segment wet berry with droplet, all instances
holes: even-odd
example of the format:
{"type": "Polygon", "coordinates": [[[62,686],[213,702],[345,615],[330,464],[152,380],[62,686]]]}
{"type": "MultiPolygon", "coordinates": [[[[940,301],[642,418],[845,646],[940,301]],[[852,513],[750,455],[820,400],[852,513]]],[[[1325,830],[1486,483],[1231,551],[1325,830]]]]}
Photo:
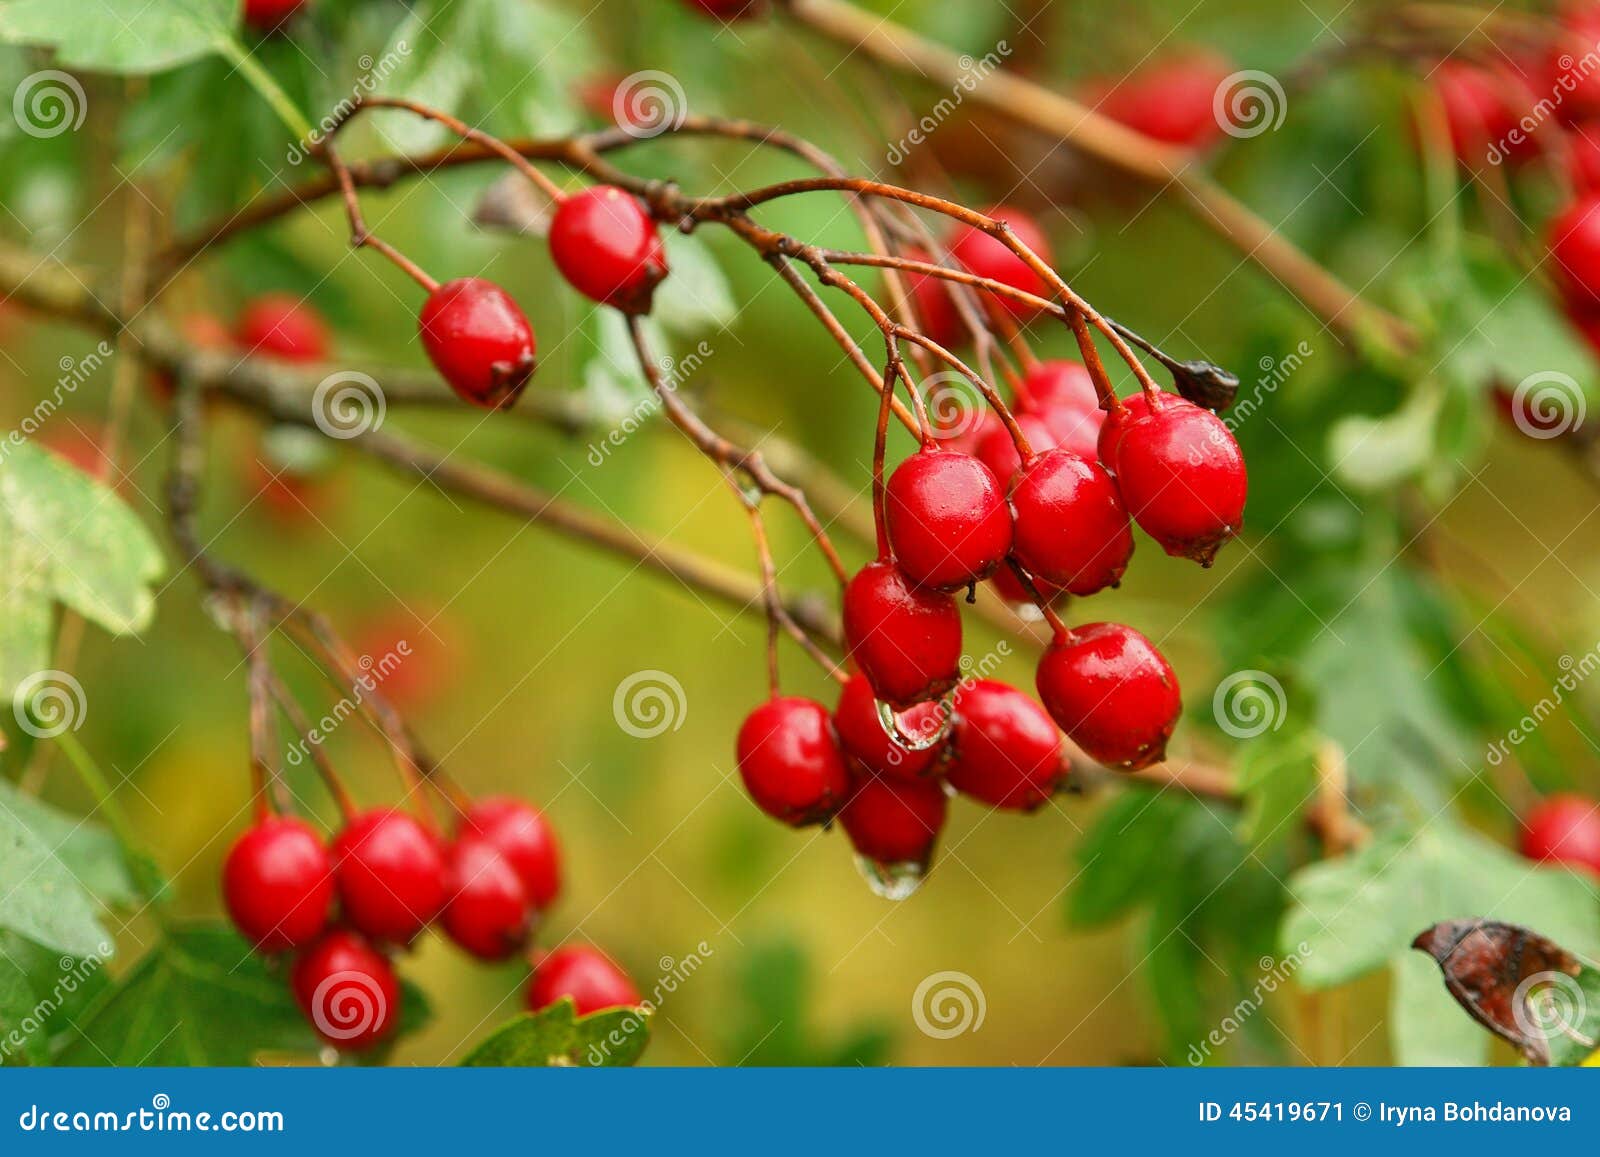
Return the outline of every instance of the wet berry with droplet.
{"type": "Polygon", "coordinates": [[[1128,512],[1110,475],[1101,466],[1067,450],[1056,449],[1037,456],[1020,472],[1011,494],[1015,521],[1013,554],[1027,571],[1075,595],[1089,595],[1120,582],[1134,548],[1128,512]]]}
{"type": "Polygon", "coordinates": [[[1600,803],[1573,793],[1551,795],[1540,802],[1523,817],[1519,846],[1522,854],[1531,860],[1554,862],[1600,875],[1600,803]]]}
{"type": "Polygon", "coordinates": [[[447,851],[446,871],[449,898],[441,914],[441,923],[448,937],[476,958],[492,961],[507,959],[525,946],[534,914],[526,890],[514,866],[489,840],[475,834],[456,840],[447,851]]]}
{"type": "Polygon", "coordinates": [[[223,867],[222,892],[231,919],[243,937],[263,952],[278,952],[300,947],[316,939],[326,927],[334,896],[333,864],[321,835],[302,819],[285,816],[264,818],[242,834],[229,851],[223,867]]]}
{"type": "Polygon", "coordinates": [[[442,284],[430,293],[419,315],[419,331],[426,353],[442,377],[462,399],[487,408],[501,408],[511,405],[529,381],[536,365],[536,342],[531,326],[513,299],[498,285],[483,278],[462,278],[442,284]]]}
{"type": "Polygon", "coordinates": [[[1116,480],[1129,515],[1171,555],[1187,557],[1209,567],[1218,549],[1240,531],[1247,493],[1247,476],[1243,456],[1231,432],[1218,416],[1179,398],[1127,425],[1116,450],[1116,480]]]}
{"type": "Polygon", "coordinates": [[[847,798],[850,784],[846,762],[825,706],[804,697],[776,697],[760,705],[745,718],[737,738],[737,762],[744,785],[757,806],[770,816],[796,827],[822,822],[832,817],[847,798]]]}
{"type": "Polygon", "coordinates": [[[954,590],[988,577],[1005,557],[1011,546],[1011,518],[1000,483],[986,465],[973,456],[939,449],[917,451],[898,466],[887,483],[885,512],[890,543],[900,570],[916,584],[938,590],[954,590]]]}
{"type": "Polygon", "coordinates": [[[847,584],[843,597],[843,625],[848,654],[870,683],[879,699],[900,710],[940,697],[956,685],[960,672],[962,630],[960,612],[952,596],[916,587],[891,561],[877,560],[862,568],[847,584]]]}
{"type": "Polygon", "coordinates": [[[528,988],[527,1003],[530,1010],[537,1012],[565,998],[572,998],[577,1016],[582,1016],[611,1008],[639,1006],[640,995],[627,974],[597,949],[584,945],[568,945],[551,951],[538,960],[528,988]]]}
{"type": "Polygon", "coordinates": [[[649,312],[655,287],[666,277],[668,270],[664,247],[656,224],[636,197],[614,186],[594,186],[566,198],[555,209],[548,232],[552,258],[567,281],[586,296],[627,313],[640,314],[649,312]]]}
{"type": "Polygon", "coordinates": [[[290,987],[299,1006],[320,1037],[340,1050],[360,1052],[375,1046],[391,1033],[401,1016],[402,989],[390,961],[359,933],[343,928],[330,930],[297,959],[290,973],[290,987]]]}
{"type": "Polygon", "coordinates": [[[947,799],[941,784],[934,780],[908,781],[874,777],[861,782],[840,814],[840,822],[857,853],[876,864],[927,863],[947,817],[947,799]]]}
{"type": "Polygon", "coordinates": [[[908,747],[892,738],[881,721],[879,705],[869,682],[864,676],[854,675],[843,686],[833,719],[836,731],[846,752],[867,771],[895,778],[918,779],[931,771],[939,761],[942,748],[940,743],[931,741],[942,734],[945,725],[943,712],[937,703],[922,703],[899,715],[895,724],[899,734],[916,746],[908,747]]]}
{"type": "Polygon", "coordinates": [[[375,940],[406,944],[439,914],[447,897],[444,856],[437,839],[414,818],[396,809],[380,809],[353,816],[332,844],[338,890],[345,919],[358,930],[375,940]]]}
{"type": "Polygon", "coordinates": [[[1097,623],[1079,627],[1052,643],[1037,668],[1037,686],[1042,702],[1058,726],[1091,757],[1106,766],[1138,769],[1161,760],[1182,708],[1177,678],[1164,657],[1146,637],[1126,625],[1097,623]]]}
{"type": "Polygon", "coordinates": [[[954,698],[949,783],[963,794],[996,807],[1026,811],[1042,806],[1055,791],[1066,771],[1059,732],[1047,712],[1029,697],[1003,682],[981,679],[962,685],[954,698]]]}
{"type": "Polygon", "coordinates": [[[461,823],[461,832],[475,834],[490,843],[508,860],[522,882],[529,902],[536,911],[543,912],[551,906],[559,893],[561,884],[561,859],[558,845],[550,825],[542,813],[531,805],[510,796],[485,797],[472,803],[461,823]]]}

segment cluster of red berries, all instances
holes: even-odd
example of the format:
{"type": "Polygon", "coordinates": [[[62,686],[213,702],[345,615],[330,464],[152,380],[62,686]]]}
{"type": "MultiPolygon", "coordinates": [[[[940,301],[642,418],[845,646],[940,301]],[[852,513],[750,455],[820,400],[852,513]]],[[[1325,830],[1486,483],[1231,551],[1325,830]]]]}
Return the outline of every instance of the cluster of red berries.
{"type": "MultiPolygon", "coordinates": [[[[401,988],[389,953],[407,946],[435,920],[451,940],[478,960],[501,961],[523,952],[536,925],[558,895],[562,878],[555,837],[539,810],[511,797],[475,801],[461,818],[453,839],[445,840],[418,819],[395,808],[382,808],[351,815],[329,846],[311,824],[291,816],[264,816],[238,838],[226,857],[221,883],[225,904],[238,931],[261,953],[294,953],[288,979],[296,1000],[318,1033],[339,1048],[357,1051],[375,1046],[392,1032],[401,1014],[401,988]]],[[[570,995],[584,1012],[612,1004],[637,1004],[638,996],[625,975],[593,948],[567,947],[538,958],[529,992],[530,1006],[536,1009],[570,995]]]]}
{"type": "Polygon", "coordinates": [[[1558,863],[1600,877],[1600,802],[1572,793],[1551,795],[1536,805],[1523,817],[1520,844],[1521,854],[1535,861],[1558,863]]]}

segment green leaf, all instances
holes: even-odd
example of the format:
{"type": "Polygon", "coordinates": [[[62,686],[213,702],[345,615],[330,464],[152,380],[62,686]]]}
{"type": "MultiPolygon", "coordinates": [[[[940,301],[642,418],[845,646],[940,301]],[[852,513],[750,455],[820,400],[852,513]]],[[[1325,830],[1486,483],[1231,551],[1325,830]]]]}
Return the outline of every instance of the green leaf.
{"type": "Polygon", "coordinates": [[[59,601],[116,635],[146,627],[155,610],[151,585],[164,573],[164,561],[154,539],[125,503],[109,488],[93,480],[59,458],[29,443],[6,447],[0,462],[0,603],[0,694],[9,697],[26,678],[49,667],[54,605],[59,601]]]}
{"type": "Polygon", "coordinates": [[[99,956],[79,958],[63,956],[10,932],[0,932],[0,1063],[46,1064],[51,1058],[51,1043],[69,1031],[82,1009],[111,983],[99,956]]]}
{"type": "Polygon", "coordinates": [[[1490,1037],[1469,1017],[1465,1017],[1440,980],[1438,967],[1433,960],[1417,951],[1398,956],[1390,965],[1391,983],[1388,1024],[1394,1063],[1404,1066],[1461,1066],[1482,1064],[1488,1055],[1490,1037]]]}
{"type": "Polygon", "coordinates": [[[56,62],[64,67],[114,73],[150,73],[168,69],[219,50],[219,45],[230,38],[240,10],[236,0],[69,0],[11,0],[0,12],[0,37],[12,42],[54,48],[56,62]]]}
{"type": "MultiPolygon", "coordinates": [[[[88,890],[90,885],[76,874],[71,863],[84,864],[78,857],[97,849],[81,840],[72,844],[62,830],[61,817],[39,804],[12,806],[16,792],[8,787],[6,795],[0,797],[0,929],[9,929],[53,951],[81,957],[106,957],[112,954],[112,940],[99,921],[100,908],[88,890]]],[[[104,874],[97,872],[91,877],[104,884],[104,874]]]]}
{"type": "Polygon", "coordinates": [[[544,1009],[516,1017],[481,1042],[461,1064],[465,1067],[543,1067],[558,1066],[613,1067],[634,1065],[639,1059],[649,1041],[651,1012],[640,1008],[606,1009],[579,1017],[571,998],[565,998],[544,1009]]]}
{"type": "Polygon", "coordinates": [[[1235,759],[1236,784],[1245,804],[1238,831],[1241,840],[1259,850],[1279,842],[1298,831],[1300,819],[1319,788],[1319,752],[1325,740],[1315,728],[1316,704],[1298,681],[1262,670],[1248,670],[1237,673],[1220,685],[1214,698],[1219,725],[1242,739],[1235,759]]]}
{"type": "Polygon", "coordinates": [[[653,317],[669,332],[683,336],[695,336],[729,326],[737,316],[739,308],[726,277],[708,246],[698,237],[669,232],[664,237],[670,271],[669,277],[656,289],[653,317]]]}
{"type": "Polygon", "coordinates": [[[1174,795],[1123,792],[1104,809],[1077,848],[1078,872],[1068,896],[1068,919],[1081,927],[1103,924],[1123,916],[1154,894],[1161,880],[1156,866],[1170,847],[1187,811],[1185,801],[1174,795]]]}
{"type": "Polygon", "coordinates": [[[112,833],[98,824],[70,815],[18,790],[9,782],[0,780],[0,815],[11,815],[50,848],[83,888],[105,905],[131,905],[137,901],[140,893],[131,877],[124,854],[112,833]]]}

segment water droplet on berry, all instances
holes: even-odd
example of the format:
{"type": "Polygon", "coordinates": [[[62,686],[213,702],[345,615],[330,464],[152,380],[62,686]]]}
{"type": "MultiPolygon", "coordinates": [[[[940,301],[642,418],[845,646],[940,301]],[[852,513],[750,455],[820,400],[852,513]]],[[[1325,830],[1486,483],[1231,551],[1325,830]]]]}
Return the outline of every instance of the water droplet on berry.
{"type": "Polygon", "coordinates": [[[927,864],[916,861],[905,861],[885,863],[857,854],[854,858],[858,870],[872,892],[879,897],[894,901],[906,900],[918,890],[926,877],[927,864]]]}
{"type": "Polygon", "coordinates": [[[949,734],[953,716],[947,697],[937,701],[939,716],[937,727],[913,726],[909,731],[903,724],[903,720],[888,703],[875,699],[875,704],[878,720],[886,735],[901,749],[911,752],[926,751],[942,743],[949,734]]]}

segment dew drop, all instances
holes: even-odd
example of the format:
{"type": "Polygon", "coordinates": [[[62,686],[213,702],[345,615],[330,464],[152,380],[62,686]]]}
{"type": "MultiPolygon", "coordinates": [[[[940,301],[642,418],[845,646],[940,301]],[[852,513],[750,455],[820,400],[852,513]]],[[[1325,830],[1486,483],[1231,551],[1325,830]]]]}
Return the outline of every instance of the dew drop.
{"type": "Polygon", "coordinates": [[[919,889],[927,873],[927,863],[918,861],[904,861],[885,863],[857,854],[854,858],[858,870],[874,894],[885,899],[896,901],[907,899],[919,889]]]}
{"type": "Polygon", "coordinates": [[[943,743],[949,733],[953,720],[953,711],[947,698],[939,701],[939,725],[927,733],[918,728],[915,732],[908,732],[902,726],[901,719],[889,704],[875,700],[875,704],[878,720],[884,732],[896,746],[907,752],[922,752],[943,743]]]}

